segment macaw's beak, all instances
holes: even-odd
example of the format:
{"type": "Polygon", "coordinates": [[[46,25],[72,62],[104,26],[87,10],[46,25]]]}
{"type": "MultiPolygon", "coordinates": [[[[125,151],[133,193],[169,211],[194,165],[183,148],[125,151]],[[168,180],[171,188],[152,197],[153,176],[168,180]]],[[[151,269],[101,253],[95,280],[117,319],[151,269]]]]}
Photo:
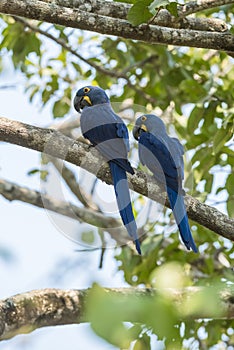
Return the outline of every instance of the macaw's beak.
{"type": "Polygon", "coordinates": [[[75,110],[80,113],[80,109],[81,110],[86,106],[91,106],[92,104],[90,99],[87,95],[83,96],[78,96],[76,95],[74,99],[74,102],[73,102],[75,110]]]}
{"type": "Polygon", "coordinates": [[[136,125],[135,125],[132,132],[135,139],[138,141],[140,132],[140,127],[136,125]]]}
{"type": "Polygon", "coordinates": [[[138,141],[141,133],[143,132],[147,132],[147,128],[143,123],[141,126],[135,125],[133,129],[133,134],[134,138],[138,141]]]}

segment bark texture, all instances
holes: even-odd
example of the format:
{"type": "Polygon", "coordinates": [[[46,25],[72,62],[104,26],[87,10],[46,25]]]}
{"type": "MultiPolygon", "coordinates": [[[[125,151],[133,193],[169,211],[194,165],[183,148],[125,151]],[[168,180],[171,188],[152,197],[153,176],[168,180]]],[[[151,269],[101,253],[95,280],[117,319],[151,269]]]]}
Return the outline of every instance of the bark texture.
{"type": "MultiPolygon", "coordinates": [[[[85,314],[85,302],[90,289],[82,290],[71,290],[46,289],[42,290],[38,290],[16,295],[0,301],[0,340],[8,339],[18,334],[29,333],[38,328],[50,326],[60,325],[77,324],[89,321],[85,314]]],[[[234,293],[233,289],[229,288],[218,293],[218,301],[217,310],[211,311],[208,307],[208,311],[201,309],[199,314],[190,312],[189,318],[213,318],[215,314],[216,320],[221,318],[234,319],[234,293]]],[[[190,287],[182,289],[167,289],[164,291],[178,310],[182,306],[185,301],[193,302],[193,298],[204,291],[198,287],[190,287]]],[[[106,289],[105,290],[107,294],[114,293],[118,295],[138,298],[151,297],[156,297],[159,291],[161,295],[164,290],[150,289],[122,288],[116,289],[106,289]]],[[[126,315],[126,321],[134,321],[134,315],[126,315]]]]}
{"type": "MultiPolygon", "coordinates": [[[[175,17],[170,14],[169,11],[163,9],[159,11],[152,24],[168,27],[177,28],[183,28],[199,30],[208,31],[214,31],[223,32],[229,30],[225,22],[221,20],[212,18],[202,18],[184,17],[185,11],[186,9],[190,10],[195,6],[191,2],[191,8],[185,7],[179,7],[179,12],[181,15],[181,17],[175,17]]],[[[128,12],[132,6],[131,4],[118,2],[110,2],[105,5],[103,0],[53,0],[53,3],[57,5],[74,9],[78,9],[85,12],[91,13],[95,13],[99,15],[115,18],[123,19],[127,19],[128,12]]],[[[42,0],[47,3],[52,2],[49,0],[42,0]]]]}
{"type": "Polygon", "coordinates": [[[49,3],[37,0],[34,1],[30,0],[21,1],[23,0],[1,0],[0,5],[0,12],[11,15],[15,15],[61,25],[68,27],[78,28],[103,34],[113,35],[129,39],[137,40],[154,44],[160,44],[195,47],[212,49],[228,51],[230,53],[234,53],[234,36],[228,32],[221,33],[217,32],[203,31],[184,29],[180,29],[165,27],[154,25],[143,24],[139,26],[132,26],[127,20],[105,16],[60,6],[53,3],[49,3]]]}
{"type": "MultiPolygon", "coordinates": [[[[65,160],[81,167],[92,173],[100,179],[108,184],[112,184],[110,171],[108,166],[97,150],[79,142],[73,140],[55,130],[41,128],[4,118],[0,118],[0,141],[4,141],[38,151],[65,160]]],[[[222,236],[234,241],[234,220],[219,211],[215,208],[200,202],[195,198],[189,195],[185,195],[185,200],[188,216],[193,220],[222,236]]],[[[128,179],[130,183],[130,187],[137,192],[163,204],[169,205],[165,194],[155,181],[153,177],[146,175],[143,171],[136,170],[134,175],[128,175],[128,179]]]]}

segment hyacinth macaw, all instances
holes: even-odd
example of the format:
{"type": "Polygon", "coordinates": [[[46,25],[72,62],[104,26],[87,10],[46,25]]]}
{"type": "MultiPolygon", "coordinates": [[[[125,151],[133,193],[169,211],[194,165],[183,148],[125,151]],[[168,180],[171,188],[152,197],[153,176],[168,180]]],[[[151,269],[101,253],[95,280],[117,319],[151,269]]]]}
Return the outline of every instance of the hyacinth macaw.
{"type": "Polygon", "coordinates": [[[153,174],[156,179],[164,185],[167,192],[171,208],[173,212],[183,242],[188,250],[192,249],[195,253],[198,251],[193,239],[189,225],[187,214],[184,202],[184,191],[182,187],[182,183],[184,176],[184,168],[183,157],[184,151],[183,147],[177,138],[169,137],[166,131],[166,128],[162,120],[156,116],[151,114],[147,114],[137,118],[133,131],[133,136],[139,143],[139,158],[142,164],[147,166],[153,174]]]}
{"type": "Polygon", "coordinates": [[[136,249],[140,255],[141,254],[140,243],[137,234],[137,228],[133,213],[132,208],[126,172],[134,175],[134,171],[127,159],[127,155],[129,151],[129,137],[127,127],[119,116],[115,114],[112,108],[108,97],[104,90],[98,87],[90,86],[85,86],[77,91],[74,101],[74,107],[79,113],[82,109],[80,122],[83,136],[89,140],[93,146],[95,146],[107,161],[109,164],[114,186],[118,206],[121,218],[130,236],[135,242],[136,249]]]}

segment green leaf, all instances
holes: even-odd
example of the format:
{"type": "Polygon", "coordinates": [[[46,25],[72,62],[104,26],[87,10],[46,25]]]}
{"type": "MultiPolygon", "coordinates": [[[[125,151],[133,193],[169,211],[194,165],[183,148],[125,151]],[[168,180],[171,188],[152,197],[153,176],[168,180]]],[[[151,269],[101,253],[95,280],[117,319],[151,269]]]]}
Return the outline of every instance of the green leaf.
{"type": "Polygon", "coordinates": [[[232,172],[227,178],[225,186],[226,190],[231,194],[233,194],[234,193],[233,189],[234,185],[234,175],[232,172]]]}
{"type": "Polygon", "coordinates": [[[152,16],[152,13],[150,13],[148,6],[151,2],[151,0],[139,0],[130,8],[127,18],[130,23],[136,26],[142,23],[147,23],[152,16]]]}
{"type": "Polygon", "coordinates": [[[40,174],[40,178],[42,181],[46,181],[48,174],[49,174],[48,171],[44,170],[37,169],[34,169],[30,170],[27,174],[30,176],[34,175],[39,173],[40,174]]]}
{"type": "Polygon", "coordinates": [[[64,116],[70,109],[70,105],[65,101],[63,100],[65,99],[63,99],[56,101],[54,104],[53,108],[53,112],[54,118],[60,118],[64,116]]]}
{"type": "Polygon", "coordinates": [[[197,128],[200,121],[203,117],[203,115],[204,109],[200,107],[195,106],[191,113],[189,118],[188,120],[187,129],[189,133],[193,134],[193,133],[196,129],[197,128]]]}
{"type": "Polygon", "coordinates": [[[166,7],[166,9],[170,12],[172,16],[178,17],[178,13],[177,4],[176,2],[170,2],[166,7]]]}
{"type": "Polygon", "coordinates": [[[160,8],[168,6],[170,4],[170,0],[155,0],[150,4],[149,8],[150,12],[154,15],[156,15],[157,12],[160,8]]]}
{"type": "Polygon", "coordinates": [[[228,215],[232,218],[234,218],[234,200],[233,195],[231,198],[230,196],[227,202],[227,207],[228,215]]]}
{"type": "Polygon", "coordinates": [[[150,343],[151,343],[151,339],[150,336],[145,333],[135,342],[133,349],[134,350],[142,350],[149,349],[151,348],[150,343]]]}
{"type": "Polygon", "coordinates": [[[82,236],[81,237],[83,242],[89,244],[93,243],[95,239],[94,232],[90,230],[91,231],[86,231],[82,232],[82,236]]]}
{"type": "Polygon", "coordinates": [[[26,173],[30,176],[35,174],[41,171],[38,169],[33,169],[27,172],[29,173],[26,173]]]}
{"type": "Polygon", "coordinates": [[[123,323],[127,321],[133,323],[139,323],[143,325],[150,326],[158,335],[161,339],[165,337],[171,339],[178,336],[178,331],[174,326],[178,319],[177,311],[173,304],[171,299],[166,295],[164,296],[160,294],[154,297],[143,296],[121,293],[122,294],[107,291],[94,284],[87,298],[86,319],[91,321],[91,325],[95,332],[112,344],[120,348],[128,349],[130,344],[133,339],[134,333],[126,328],[123,323]]]}
{"type": "Polygon", "coordinates": [[[227,141],[232,135],[232,128],[233,128],[232,124],[228,124],[226,128],[222,128],[218,130],[213,139],[213,150],[214,154],[217,154],[227,141]]]}

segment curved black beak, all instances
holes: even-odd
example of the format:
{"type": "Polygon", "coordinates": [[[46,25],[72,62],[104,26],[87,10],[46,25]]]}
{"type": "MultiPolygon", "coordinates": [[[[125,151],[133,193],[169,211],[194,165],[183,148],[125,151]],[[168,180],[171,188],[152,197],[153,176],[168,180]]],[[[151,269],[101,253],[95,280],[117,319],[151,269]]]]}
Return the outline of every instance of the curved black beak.
{"type": "Polygon", "coordinates": [[[138,141],[140,134],[140,126],[135,125],[132,132],[135,139],[138,141]]]}
{"type": "Polygon", "coordinates": [[[91,106],[92,104],[90,99],[87,95],[83,96],[78,96],[76,95],[73,102],[75,110],[80,113],[80,110],[84,108],[86,106],[91,106]]]}
{"type": "Polygon", "coordinates": [[[79,111],[83,108],[82,105],[82,101],[83,97],[82,96],[78,96],[76,95],[73,101],[73,103],[75,110],[79,113],[81,112],[79,111]]]}
{"type": "Polygon", "coordinates": [[[137,125],[137,123],[136,123],[133,129],[133,134],[134,138],[138,141],[140,136],[142,132],[148,132],[148,130],[145,124],[142,123],[141,125],[137,125]]]}

